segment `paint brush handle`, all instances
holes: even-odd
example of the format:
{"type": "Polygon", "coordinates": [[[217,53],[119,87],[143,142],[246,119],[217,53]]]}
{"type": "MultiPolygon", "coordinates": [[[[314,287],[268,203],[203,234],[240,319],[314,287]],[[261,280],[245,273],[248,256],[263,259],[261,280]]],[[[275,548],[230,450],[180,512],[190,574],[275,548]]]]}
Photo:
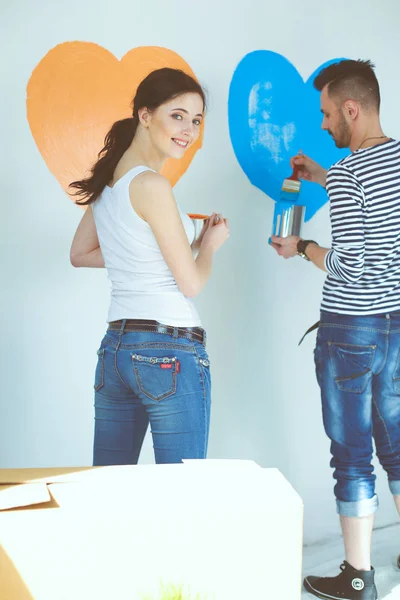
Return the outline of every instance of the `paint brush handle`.
{"type": "Polygon", "coordinates": [[[295,165],[293,168],[293,172],[292,175],[287,179],[299,181],[299,175],[298,177],[299,170],[299,166],[295,165]]]}

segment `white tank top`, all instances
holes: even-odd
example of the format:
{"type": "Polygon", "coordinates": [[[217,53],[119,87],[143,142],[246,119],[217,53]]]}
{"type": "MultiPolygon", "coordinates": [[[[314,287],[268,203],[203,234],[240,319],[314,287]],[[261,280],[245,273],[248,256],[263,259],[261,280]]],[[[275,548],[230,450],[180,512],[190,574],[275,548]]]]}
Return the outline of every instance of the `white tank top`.
{"type": "MultiPolygon", "coordinates": [[[[139,217],[131,205],[129,191],[130,182],[138,175],[150,169],[144,166],[138,166],[129,171],[111,187],[106,186],[102,193],[92,206],[100,246],[111,285],[111,300],[107,322],[123,319],[151,319],[167,325],[187,327],[201,326],[201,321],[192,300],[186,297],[180,292],[173,276],[167,265],[149,224],[139,217]]],[[[193,242],[195,231],[190,218],[178,208],[189,243],[193,242]]]]}

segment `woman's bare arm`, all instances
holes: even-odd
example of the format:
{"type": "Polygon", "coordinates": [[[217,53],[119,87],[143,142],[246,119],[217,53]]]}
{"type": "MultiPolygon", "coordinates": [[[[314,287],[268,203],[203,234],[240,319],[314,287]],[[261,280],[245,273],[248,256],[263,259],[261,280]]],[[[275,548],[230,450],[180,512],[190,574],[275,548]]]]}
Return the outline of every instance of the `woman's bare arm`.
{"type": "Polygon", "coordinates": [[[88,206],[80,222],[72,242],[70,253],[70,258],[71,264],[75,267],[85,267],[100,268],[104,267],[104,261],[100,247],[93,215],[92,207],[88,206]]]}
{"type": "Polygon", "coordinates": [[[167,179],[156,173],[147,171],[134,179],[131,183],[130,190],[131,201],[134,211],[150,225],[164,258],[174,277],[180,291],[187,297],[193,297],[200,293],[209,278],[211,271],[213,254],[222,245],[230,233],[226,223],[222,218],[220,223],[214,225],[214,219],[210,221],[208,229],[203,238],[197,258],[194,259],[170,184],[167,179]]]}

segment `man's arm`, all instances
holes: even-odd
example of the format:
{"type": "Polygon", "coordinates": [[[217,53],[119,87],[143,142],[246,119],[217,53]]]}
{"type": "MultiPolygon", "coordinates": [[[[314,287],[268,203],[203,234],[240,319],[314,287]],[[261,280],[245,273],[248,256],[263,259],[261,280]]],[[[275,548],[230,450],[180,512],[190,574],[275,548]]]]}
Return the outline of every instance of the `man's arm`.
{"type": "MultiPolygon", "coordinates": [[[[297,245],[301,238],[297,236],[290,236],[283,238],[276,236],[271,236],[272,246],[277,252],[281,256],[286,259],[298,255],[297,245]]],[[[320,247],[317,243],[313,242],[308,244],[305,253],[306,255],[312,263],[322,270],[327,271],[325,264],[325,258],[330,249],[320,247]]]]}
{"type": "MultiPolygon", "coordinates": [[[[326,271],[336,278],[349,283],[357,281],[362,276],[364,269],[364,251],[365,243],[362,208],[363,200],[363,190],[355,175],[341,165],[330,168],[327,180],[327,189],[330,200],[330,212],[332,232],[332,249],[322,248],[315,243],[308,244],[305,253],[312,263],[321,269],[326,271]]],[[[296,236],[290,236],[283,238],[271,236],[272,245],[280,256],[287,258],[297,255],[297,244],[300,238],[296,236]]]]}
{"type": "Polygon", "coordinates": [[[325,264],[325,258],[329,251],[331,250],[328,248],[321,247],[315,242],[308,244],[305,253],[311,262],[320,269],[324,271],[327,271],[325,264]]]}
{"type": "Polygon", "coordinates": [[[364,270],[364,263],[365,241],[363,206],[364,200],[364,190],[354,174],[346,168],[336,164],[329,171],[327,182],[327,190],[330,201],[330,216],[332,232],[332,249],[325,258],[325,264],[327,271],[337,279],[350,283],[354,283],[362,277],[364,270]]]}

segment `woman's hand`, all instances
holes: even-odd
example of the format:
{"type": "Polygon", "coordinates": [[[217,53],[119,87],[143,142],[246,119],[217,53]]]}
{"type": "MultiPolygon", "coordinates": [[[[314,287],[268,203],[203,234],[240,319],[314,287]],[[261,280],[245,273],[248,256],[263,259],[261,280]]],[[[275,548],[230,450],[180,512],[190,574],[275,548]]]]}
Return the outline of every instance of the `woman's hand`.
{"type": "Polygon", "coordinates": [[[200,248],[202,250],[210,250],[214,253],[226,242],[230,235],[229,224],[228,220],[223,218],[221,214],[213,213],[209,219],[201,241],[200,248]]]}

